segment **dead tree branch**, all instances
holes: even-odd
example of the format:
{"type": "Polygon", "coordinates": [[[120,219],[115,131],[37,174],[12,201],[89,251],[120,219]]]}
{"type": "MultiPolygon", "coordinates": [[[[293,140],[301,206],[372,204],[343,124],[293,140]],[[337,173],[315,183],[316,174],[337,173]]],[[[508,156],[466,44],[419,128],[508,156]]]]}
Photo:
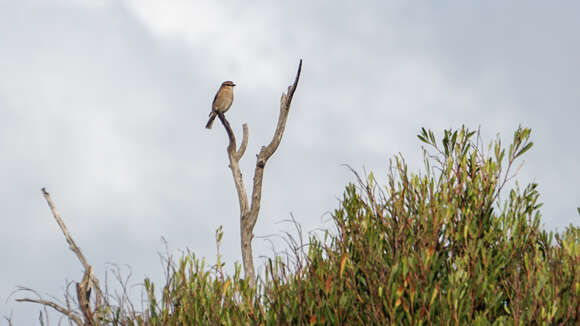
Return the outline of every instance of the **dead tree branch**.
{"type": "Polygon", "coordinates": [[[65,308],[51,301],[41,299],[19,298],[21,299],[16,299],[17,302],[27,302],[34,303],[53,308],[54,309],[62,314],[66,316],[73,321],[76,325],[83,326],[83,322],[82,322],[81,318],[72,311],[65,308]]]}
{"type": "Polygon", "coordinates": [[[74,252],[79,260],[83,266],[85,270],[85,278],[88,275],[90,283],[95,289],[96,294],[96,306],[100,308],[102,305],[103,296],[98,279],[94,276],[92,266],[88,264],[88,263],[81,250],[75,243],[62,219],[58,213],[49,193],[48,193],[44,187],[41,190],[49,206],[54,217],[61,229],[65,237],[70,249],[74,252]]]}
{"type": "Polygon", "coordinates": [[[238,196],[240,207],[240,213],[241,223],[240,228],[242,257],[245,275],[245,278],[254,286],[256,278],[253,260],[252,240],[254,236],[253,231],[259,214],[262,188],[262,184],[264,169],[267,162],[277,149],[282,139],[291,103],[300,77],[302,65],[302,60],[300,60],[296,76],[293,84],[288,87],[287,93],[282,93],[280,104],[280,111],[277,126],[273,137],[269,145],[262,147],[258,155],[254,174],[251,204],[248,199],[243,182],[242,174],[239,168],[239,161],[245,153],[248,140],[248,129],[247,124],[243,124],[243,137],[241,147],[236,151],[236,139],[229,123],[223,114],[218,115],[227,132],[229,139],[229,143],[227,150],[233,177],[238,196]]]}
{"type": "Polygon", "coordinates": [[[93,313],[90,306],[91,282],[94,277],[91,265],[89,267],[85,272],[82,280],[80,283],[76,283],[76,290],[78,302],[79,307],[84,317],[87,326],[91,326],[94,325],[94,318],[93,313]]]}
{"type": "Polygon", "coordinates": [[[40,299],[33,299],[27,298],[15,299],[19,302],[31,302],[40,304],[46,306],[51,307],[66,316],[78,325],[95,325],[95,312],[100,313],[103,306],[103,295],[98,280],[94,275],[92,266],[88,263],[81,250],[76,244],[69,232],[60,215],[57,211],[55,205],[46,189],[42,187],[41,191],[57,223],[61,229],[70,248],[75,254],[84,268],[84,275],[82,281],[76,284],[77,300],[79,308],[84,318],[84,324],[81,318],[74,311],[60,306],[54,302],[40,299]],[[93,288],[95,291],[95,304],[93,309],[91,309],[90,302],[90,295],[93,288]]]}
{"type": "Polygon", "coordinates": [[[239,161],[245,151],[248,139],[248,129],[247,124],[243,124],[244,134],[242,144],[239,150],[236,151],[236,141],[235,136],[228,121],[222,113],[218,113],[218,117],[224,126],[229,136],[229,144],[227,148],[227,151],[230,163],[229,167],[232,171],[234,181],[238,195],[239,202],[242,215],[248,211],[248,203],[247,196],[243,182],[243,178],[239,166],[239,161]]]}

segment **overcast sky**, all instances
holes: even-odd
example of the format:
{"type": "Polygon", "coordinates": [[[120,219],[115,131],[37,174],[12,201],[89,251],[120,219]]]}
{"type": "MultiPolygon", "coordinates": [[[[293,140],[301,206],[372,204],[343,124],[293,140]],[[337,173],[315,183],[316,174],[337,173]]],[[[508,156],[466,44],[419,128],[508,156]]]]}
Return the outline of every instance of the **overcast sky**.
{"type": "MultiPolygon", "coordinates": [[[[157,252],[163,250],[161,236],[166,238],[173,253],[188,248],[200,256],[215,260],[215,229],[223,224],[225,234],[222,252],[229,267],[240,259],[238,203],[226,155],[227,136],[218,122],[210,132],[204,128],[214,95],[222,80],[235,81],[235,101],[227,116],[239,134],[244,121],[250,125],[250,142],[241,166],[249,187],[258,150],[270,140],[276,123],[280,95],[293,80],[300,57],[304,60],[303,73],[294,100],[281,146],[266,166],[261,213],[254,234],[264,237],[292,229],[282,222],[292,214],[307,232],[323,226],[352,176],[342,164],[384,176],[388,158],[401,152],[415,172],[421,168],[421,148],[416,135],[422,126],[442,133],[443,128],[480,127],[486,143],[498,133],[508,141],[519,124],[532,128],[534,144],[518,177],[520,183],[537,182],[545,204],[542,210],[544,228],[561,231],[569,223],[579,224],[575,207],[580,206],[578,126],[580,121],[580,4],[575,1],[480,1],[370,2],[340,1],[226,1],[0,0],[0,262],[0,314],[12,314],[17,326],[37,323],[37,306],[16,303],[8,295],[20,284],[60,298],[66,280],[80,280],[83,269],[70,251],[41,194],[39,189],[46,186],[75,239],[101,278],[109,263],[131,266],[135,285],[147,275],[160,282],[162,271],[157,252]]],[[[255,239],[256,256],[270,254],[269,242],[255,239]]]]}

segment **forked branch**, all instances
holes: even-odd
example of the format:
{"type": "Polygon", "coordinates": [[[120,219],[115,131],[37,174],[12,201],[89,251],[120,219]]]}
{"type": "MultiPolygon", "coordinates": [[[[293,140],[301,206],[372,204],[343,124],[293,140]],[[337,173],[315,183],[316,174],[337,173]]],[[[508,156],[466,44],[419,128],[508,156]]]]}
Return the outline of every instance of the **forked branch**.
{"type": "Polygon", "coordinates": [[[253,232],[257,219],[259,213],[262,189],[263,173],[266,164],[268,160],[274,153],[277,149],[282,139],[291,103],[300,77],[302,65],[302,60],[300,60],[296,76],[293,84],[288,87],[288,92],[282,94],[280,102],[280,111],[278,121],[275,132],[271,141],[267,146],[262,146],[257,158],[253,182],[251,206],[244,187],[242,174],[239,168],[239,161],[245,152],[248,140],[248,129],[247,124],[243,124],[243,137],[241,147],[236,151],[236,139],[229,123],[223,114],[218,115],[227,132],[229,139],[229,143],[227,150],[233,177],[238,196],[240,208],[240,228],[242,257],[245,275],[250,284],[255,285],[256,276],[253,261],[252,241],[253,237],[253,232]]]}

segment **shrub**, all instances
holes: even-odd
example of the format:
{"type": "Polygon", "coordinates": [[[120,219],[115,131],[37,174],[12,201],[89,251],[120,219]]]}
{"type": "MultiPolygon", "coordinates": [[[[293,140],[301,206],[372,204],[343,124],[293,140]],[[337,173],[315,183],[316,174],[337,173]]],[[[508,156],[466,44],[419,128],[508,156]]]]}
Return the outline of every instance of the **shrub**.
{"type": "Polygon", "coordinates": [[[395,157],[391,162],[385,186],[380,186],[371,172],[363,178],[354,172],[358,182],[347,185],[339,207],[332,214],[335,230],[325,232],[322,238],[310,236],[305,246],[299,229],[299,238],[287,237],[292,254],[279,255],[267,260],[256,289],[240,277],[241,267],[237,264],[233,275],[224,274],[219,248],[222,235],[220,228],[217,233],[218,257],[216,266],[206,267],[205,261],[187,253],[176,264],[167,256],[167,280],[158,294],[152,281],[145,279],[146,307],[138,313],[124,296],[116,306],[108,299],[106,310],[98,313],[101,324],[124,325],[429,325],[564,325],[580,323],[580,229],[571,225],[559,235],[540,228],[540,205],[537,185],[532,183],[520,188],[516,182],[511,189],[514,167],[519,158],[532,147],[529,128],[518,128],[509,147],[503,148],[498,138],[484,150],[477,134],[465,128],[456,131],[446,130],[441,143],[437,143],[433,132],[423,129],[417,137],[428,146],[424,151],[425,171],[419,174],[411,173],[402,157],[395,157]]]}

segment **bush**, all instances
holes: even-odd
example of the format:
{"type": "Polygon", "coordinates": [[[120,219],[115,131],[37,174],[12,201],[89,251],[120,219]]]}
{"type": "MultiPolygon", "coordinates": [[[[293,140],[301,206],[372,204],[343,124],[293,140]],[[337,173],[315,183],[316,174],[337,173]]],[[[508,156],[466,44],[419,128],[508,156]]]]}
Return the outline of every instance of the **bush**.
{"type": "Polygon", "coordinates": [[[424,150],[425,170],[423,174],[410,173],[402,157],[395,157],[387,174],[387,186],[379,186],[372,173],[356,182],[347,186],[339,208],[332,215],[336,228],[336,232],[326,231],[323,238],[310,237],[306,252],[302,253],[300,244],[289,238],[294,254],[274,257],[267,262],[257,289],[250,288],[247,281],[241,278],[239,264],[233,276],[224,275],[219,255],[218,264],[211,269],[192,255],[185,255],[177,265],[168,262],[169,276],[158,301],[151,281],[145,281],[149,305],[147,310],[137,316],[111,318],[109,322],[136,325],[386,325],[426,324],[485,325],[577,324],[580,320],[580,229],[571,225],[559,236],[540,228],[539,194],[535,183],[507,190],[516,161],[532,146],[529,129],[519,128],[514,134],[513,143],[505,150],[498,138],[484,151],[474,131],[463,128],[457,131],[446,130],[441,143],[437,143],[433,132],[423,129],[419,137],[428,147],[424,150]]]}
{"type": "MultiPolygon", "coordinates": [[[[579,229],[571,225],[554,243],[552,234],[541,229],[537,185],[532,183],[521,190],[517,187],[508,191],[506,200],[499,200],[502,190],[511,177],[510,171],[517,158],[531,148],[530,130],[520,128],[515,132],[513,143],[506,152],[497,139],[489,148],[490,156],[472,143],[473,132],[464,128],[457,132],[446,131],[441,146],[436,143],[433,133],[423,129],[419,136],[435,153],[425,152],[426,175],[410,174],[403,160],[397,157],[389,173],[386,188],[378,188],[372,173],[364,181],[359,178],[359,188],[351,184],[347,188],[340,208],[333,213],[339,234],[325,253],[329,258],[320,261],[316,273],[332,280],[330,286],[334,312],[325,313],[325,320],[348,324],[474,324],[478,325],[497,324],[571,324],[580,321],[580,282],[578,268],[580,262],[579,229]]],[[[318,243],[310,253],[320,259],[323,246],[318,243]]],[[[312,313],[325,312],[323,304],[317,304],[312,313]]],[[[309,283],[317,279],[315,274],[310,274],[309,283]]]]}

